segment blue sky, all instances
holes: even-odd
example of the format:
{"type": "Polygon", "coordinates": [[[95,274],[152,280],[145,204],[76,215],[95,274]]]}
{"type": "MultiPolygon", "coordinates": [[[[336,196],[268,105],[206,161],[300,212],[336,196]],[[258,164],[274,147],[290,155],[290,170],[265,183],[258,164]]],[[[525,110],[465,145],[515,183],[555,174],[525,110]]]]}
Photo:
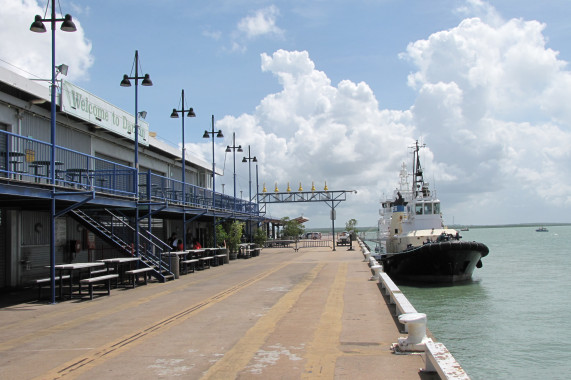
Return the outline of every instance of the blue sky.
{"type": "MultiPolygon", "coordinates": [[[[123,74],[130,74],[135,50],[139,52],[143,72],[150,74],[155,86],[139,90],[139,110],[147,110],[150,130],[174,145],[181,144],[181,121],[168,118],[173,107],[179,107],[181,89],[185,89],[186,105],[195,108],[196,119],[187,119],[185,134],[188,150],[209,160],[211,146],[201,137],[213,114],[227,138],[216,146],[217,166],[225,167],[225,175],[217,180],[217,190],[232,193],[232,161],[223,151],[235,131],[237,144],[250,145],[259,162],[260,180],[271,191],[277,181],[280,190],[290,187],[323,187],[326,180],[329,188],[359,191],[337,209],[337,226],[354,217],[362,227],[376,224],[379,200],[396,186],[400,164],[411,160],[408,147],[418,138],[428,145],[423,154],[425,172],[442,200],[445,221],[472,224],[571,222],[569,159],[571,113],[567,109],[571,82],[568,64],[571,54],[569,46],[571,2],[565,1],[389,1],[242,1],[238,0],[199,2],[176,0],[152,1],[107,1],[87,2],[60,0],[62,13],[70,13],[81,30],[75,33],[57,32],[57,62],[70,65],[69,80],[90,92],[130,112],[134,112],[134,90],[118,86],[123,74]]],[[[27,76],[49,77],[50,34],[38,35],[27,30],[35,14],[42,14],[47,2],[34,0],[0,0],[0,64],[27,76]]],[[[306,215],[309,228],[329,226],[329,208],[322,204],[268,208],[273,217],[306,215]]],[[[239,156],[237,190],[248,193],[248,169],[239,156]]]]}

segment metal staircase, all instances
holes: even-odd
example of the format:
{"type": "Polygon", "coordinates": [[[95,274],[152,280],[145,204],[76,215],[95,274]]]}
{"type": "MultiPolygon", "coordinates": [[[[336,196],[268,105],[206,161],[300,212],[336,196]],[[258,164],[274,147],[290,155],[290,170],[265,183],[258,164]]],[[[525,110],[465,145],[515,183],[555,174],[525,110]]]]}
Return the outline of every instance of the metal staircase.
{"type": "MultiPolygon", "coordinates": [[[[125,256],[134,256],[134,248],[132,242],[135,229],[126,222],[120,217],[114,214],[108,209],[104,210],[107,215],[111,216],[111,223],[107,222],[102,222],[79,209],[69,211],[73,218],[85,227],[102,239],[119,250],[125,256]],[[120,229],[112,228],[116,222],[124,228],[120,229]],[[126,229],[130,233],[124,233],[126,229]]],[[[168,245],[157,237],[142,229],[139,233],[139,240],[140,242],[138,252],[141,259],[141,264],[153,269],[152,275],[160,281],[163,282],[174,279],[174,275],[171,269],[171,257],[162,253],[167,250],[168,245]]]]}

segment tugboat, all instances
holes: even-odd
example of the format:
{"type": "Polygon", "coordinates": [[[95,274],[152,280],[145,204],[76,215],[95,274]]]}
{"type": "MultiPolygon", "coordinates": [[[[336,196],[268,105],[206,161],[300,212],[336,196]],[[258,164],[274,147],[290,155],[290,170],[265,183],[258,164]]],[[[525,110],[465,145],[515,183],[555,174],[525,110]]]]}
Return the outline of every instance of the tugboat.
{"type": "Polygon", "coordinates": [[[481,259],[490,253],[488,247],[482,243],[462,241],[458,231],[444,227],[439,200],[429,191],[429,184],[425,182],[419,156],[420,145],[417,140],[413,150],[413,180],[412,187],[408,187],[406,167],[404,163],[400,173],[400,188],[395,189],[395,196],[390,200],[382,202],[381,217],[379,224],[379,237],[385,241],[386,252],[375,257],[383,265],[383,269],[395,282],[449,284],[470,280],[474,269],[483,265],[481,259]]]}

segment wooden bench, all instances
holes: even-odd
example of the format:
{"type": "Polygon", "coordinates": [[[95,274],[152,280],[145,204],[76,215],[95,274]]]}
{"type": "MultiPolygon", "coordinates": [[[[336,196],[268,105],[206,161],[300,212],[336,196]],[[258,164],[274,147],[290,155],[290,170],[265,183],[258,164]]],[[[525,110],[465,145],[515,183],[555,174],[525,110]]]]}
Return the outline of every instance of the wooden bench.
{"type": "Polygon", "coordinates": [[[210,261],[215,257],[211,256],[206,256],[208,257],[203,257],[199,258],[200,264],[200,269],[205,269],[210,268],[210,261]]]}
{"type": "MultiPolygon", "coordinates": [[[[46,278],[38,279],[34,281],[38,287],[38,300],[41,299],[41,292],[42,286],[47,285],[51,285],[51,277],[46,278]]],[[[57,283],[62,280],[68,280],[70,279],[70,275],[65,275],[63,276],[56,276],[55,278],[55,282],[57,283]]],[[[60,300],[62,297],[61,290],[61,286],[60,289],[60,300]]]]}
{"type": "Polygon", "coordinates": [[[429,340],[425,346],[425,367],[424,371],[429,372],[435,372],[439,375],[440,379],[453,379],[468,380],[469,377],[464,370],[442,343],[436,342],[429,340]]]}
{"type": "Polygon", "coordinates": [[[86,283],[89,287],[89,292],[90,298],[92,301],[93,297],[93,285],[97,283],[104,282],[108,283],[107,284],[107,295],[110,295],[111,287],[111,280],[113,279],[117,279],[119,275],[115,274],[107,274],[107,275],[95,277],[88,278],[80,280],[79,293],[81,296],[81,285],[86,283]]]}
{"type": "Polygon", "coordinates": [[[115,271],[113,270],[116,268],[110,267],[105,269],[100,269],[94,270],[90,272],[91,275],[102,274],[107,274],[109,272],[115,271]]]}
{"type": "Polygon", "coordinates": [[[189,272],[188,267],[190,266],[193,274],[195,272],[196,266],[199,261],[199,259],[197,259],[193,258],[193,259],[184,260],[180,262],[180,264],[183,270],[182,272],[184,272],[181,274],[188,274],[189,272]]]}
{"type": "Polygon", "coordinates": [[[224,254],[217,254],[219,255],[214,255],[215,261],[216,261],[216,265],[223,265],[225,261],[226,255],[224,254]]]}
{"type": "Polygon", "coordinates": [[[144,275],[144,285],[148,284],[147,278],[148,272],[153,271],[154,269],[150,267],[146,267],[137,269],[126,271],[124,273],[132,278],[131,284],[133,289],[134,288],[135,288],[138,278],[139,274],[143,273],[144,275]]]}

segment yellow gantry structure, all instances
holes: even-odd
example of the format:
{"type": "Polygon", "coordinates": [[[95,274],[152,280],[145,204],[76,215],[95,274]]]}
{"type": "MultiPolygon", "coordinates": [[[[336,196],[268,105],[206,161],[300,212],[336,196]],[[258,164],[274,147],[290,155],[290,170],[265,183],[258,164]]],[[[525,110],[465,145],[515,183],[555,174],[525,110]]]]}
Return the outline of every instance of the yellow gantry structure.
{"type": "MultiPolygon", "coordinates": [[[[275,182],[274,194],[275,193],[280,193],[277,182],[275,182]]],[[[286,192],[288,193],[292,192],[289,181],[287,184],[287,188],[286,192]]],[[[311,191],[315,193],[316,189],[313,180],[312,182],[311,191]]],[[[303,192],[303,189],[301,181],[299,184],[298,192],[303,192]]],[[[267,193],[267,190],[265,182],[263,185],[262,193],[267,193]]],[[[324,191],[329,191],[326,180],[323,192],[324,191]]]]}

